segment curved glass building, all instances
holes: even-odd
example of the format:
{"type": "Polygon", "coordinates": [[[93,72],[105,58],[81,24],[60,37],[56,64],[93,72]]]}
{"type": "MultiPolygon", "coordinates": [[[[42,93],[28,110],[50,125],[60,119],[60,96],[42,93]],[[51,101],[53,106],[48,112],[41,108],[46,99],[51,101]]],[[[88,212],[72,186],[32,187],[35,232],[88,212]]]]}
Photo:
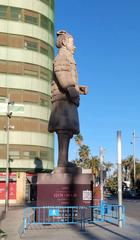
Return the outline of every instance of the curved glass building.
{"type": "MultiPolygon", "coordinates": [[[[10,101],[14,101],[15,105],[12,116],[10,119],[10,124],[15,128],[10,130],[9,139],[9,168],[11,172],[18,172],[19,176],[21,172],[29,172],[45,170],[47,171],[53,169],[54,165],[54,150],[53,135],[48,132],[48,120],[51,109],[51,89],[52,67],[52,63],[54,55],[54,0],[1,0],[0,3],[0,100],[2,103],[7,96],[10,95],[10,101]],[[17,104],[24,104],[24,112],[22,113],[15,108],[17,104]]],[[[6,132],[3,127],[6,125],[6,113],[0,113],[0,171],[4,170],[6,166],[6,149],[7,143],[6,132]]]]}

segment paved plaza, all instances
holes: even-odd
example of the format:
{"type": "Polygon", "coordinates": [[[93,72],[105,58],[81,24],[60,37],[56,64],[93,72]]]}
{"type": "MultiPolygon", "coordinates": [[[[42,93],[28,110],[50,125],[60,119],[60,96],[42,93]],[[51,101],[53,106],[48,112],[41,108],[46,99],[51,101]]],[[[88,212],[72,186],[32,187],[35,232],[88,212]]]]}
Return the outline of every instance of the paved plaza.
{"type": "Polygon", "coordinates": [[[0,228],[6,232],[7,234],[7,240],[18,240],[22,239],[27,240],[55,240],[59,239],[64,240],[72,240],[76,239],[85,240],[89,240],[93,239],[98,240],[106,239],[115,240],[139,240],[140,238],[140,222],[132,218],[126,218],[126,224],[125,228],[121,229],[118,227],[105,222],[104,223],[94,224],[90,224],[86,225],[85,232],[81,232],[80,230],[80,226],[76,225],[72,226],[64,225],[54,225],[46,226],[42,225],[38,226],[30,226],[28,230],[21,236],[18,234],[20,233],[23,220],[23,212],[24,208],[22,207],[11,207],[8,212],[6,216],[4,215],[3,211],[3,207],[0,207],[0,211],[1,221],[0,228]]]}

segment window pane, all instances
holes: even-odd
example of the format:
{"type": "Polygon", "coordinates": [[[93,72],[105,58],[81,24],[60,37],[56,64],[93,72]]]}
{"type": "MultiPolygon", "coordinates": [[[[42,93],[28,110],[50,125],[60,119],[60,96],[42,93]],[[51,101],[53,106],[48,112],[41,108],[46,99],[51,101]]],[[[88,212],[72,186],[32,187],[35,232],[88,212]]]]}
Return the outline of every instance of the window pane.
{"type": "Polygon", "coordinates": [[[38,76],[38,72],[36,71],[30,70],[28,69],[24,69],[24,75],[34,76],[38,76]]]}
{"type": "Polygon", "coordinates": [[[48,48],[40,47],[40,51],[43,55],[44,54],[48,56],[48,48]]]}
{"type": "Polygon", "coordinates": [[[20,159],[20,152],[18,151],[9,151],[9,155],[11,160],[18,159],[20,159]]]}
{"type": "Polygon", "coordinates": [[[22,9],[18,8],[11,7],[10,10],[10,19],[13,20],[17,21],[21,20],[21,10],[22,9]]]}
{"type": "Polygon", "coordinates": [[[54,35],[54,25],[51,21],[50,26],[50,30],[53,35],[54,35]]]}
{"type": "Polygon", "coordinates": [[[40,151],[40,159],[42,159],[43,160],[48,158],[48,152],[44,151],[40,151]]]}
{"type": "Polygon", "coordinates": [[[26,49],[36,51],[38,50],[38,44],[34,42],[29,41],[25,41],[24,45],[26,49]]]}
{"type": "Polygon", "coordinates": [[[8,71],[6,72],[13,74],[22,74],[23,73],[22,68],[22,64],[17,62],[8,62],[7,68],[8,66],[8,71]]]}
{"type": "Polygon", "coordinates": [[[54,57],[54,51],[52,47],[49,47],[49,56],[53,61],[54,57]]]}
{"type": "Polygon", "coordinates": [[[48,107],[50,105],[49,101],[41,98],[40,101],[40,105],[43,106],[48,107]]]}
{"type": "Polygon", "coordinates": [[[25,152],[23,152],[23,158],[26,159],[36,159],[34,158],[38,157],[38,152],[36,151],[28,151],[30,152],[27,151],[25,152]]]}
{"type": "Polygon", "coordinates": [[[8,42],[8,34],[2,33],[0,33],[0,45],[3,46],[7,46],[8,42]]]}
{"type": "Polygon", "coordinates": [[[42,2],[48,5],[49,5],[49,0],[39,0],[42,2]]]}
{"type": "Polygon", "coordinates": [[[35,151],[30,151],[29,154],[30,159],[36,159],[34,158],[38,157],[38,153],[35,151]]]}
{"type": "Polygon", "coordinates": [[[49,22],[48,18],[44,17],[46,16],[41,15],[41,27],[45,28],[46,29],[50,28],[49,27],[49,22]]]}
{"type": "Polygon", "coordinates": [[[35,65],[29,64],[24,63],[24,75],[34,76],[38,76],[39,74],[38,73],[39,67],[35,65]]]}
{"type": "Polygon", "coordinates": [[[3,19],[7,18],[7,13],[8,7],[6,6],[1,6],[0,4],[0,18],[3,19]]]}
{"type": "Polygon", "coordinates": [[[25,16],[25,21],[26,23],[30,23],[33,24],[38,25],[38,18],[34,16],[26,15],[25,16]]]}
{"type": "Polygon", "coordinates": [[[40,78],[45,80],[50,81],[52,80],[52,72],[42,67],[40,69],[40,78]]]}
{"type": "Polygon", "coordinates": [[[54,8],[54,0],[50,0],[50,5],[53,10],[54,8]]]}

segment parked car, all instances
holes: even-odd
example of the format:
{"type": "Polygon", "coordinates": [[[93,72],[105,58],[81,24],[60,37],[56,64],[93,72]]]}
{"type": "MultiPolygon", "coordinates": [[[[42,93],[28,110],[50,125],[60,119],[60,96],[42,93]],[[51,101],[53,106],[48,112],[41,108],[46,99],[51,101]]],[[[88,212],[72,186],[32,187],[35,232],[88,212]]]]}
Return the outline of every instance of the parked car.
{"type": "Polygon", "coordinates": [[[132,190],[134,189],[130,190],[131,189],[127,190],[123,191],[123,198],[137,198],[138,194],[137,194],[136,190],[132,190]]]}

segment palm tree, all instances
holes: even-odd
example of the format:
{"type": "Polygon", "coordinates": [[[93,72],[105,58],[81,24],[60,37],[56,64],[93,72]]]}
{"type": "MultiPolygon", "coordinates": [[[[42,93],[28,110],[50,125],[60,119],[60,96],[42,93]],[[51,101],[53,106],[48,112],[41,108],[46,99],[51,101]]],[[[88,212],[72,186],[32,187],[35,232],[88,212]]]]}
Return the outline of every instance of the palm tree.
{"type": "Polygon", "coordinates": [[[100,173],[100,161],[99,157],[95,156],[91,158],[90,163],[93,175],[95,176],[95,178],[99,177],[100,173]]]}
{"type": "Polygon", "coordinates": [[[126,158],[127,159],[122,160],[122,171],[123,177],[125,181],[130,181],[131,186],[134,180],[133,175],[134,167],[133,156],[131,155],[126,158]]]}
{"type": "Polygon", "coordinates": [[[80,133],[78,134],[74,137],[74,138],[77,145],[81,146],[83,141],[83,137],[80,133]]]}
{"type": "Polygon", "coordinates": [[[85,160],[89,160],[90,149],[89,149],[88,145],[83,144],[83,145],[80,146],[79,151],[79,155],[81,160],[84,161],[85,160]]]}
{"type": "Polygon", "coordinates": [[[110,173],[111,169],[113,166],[114,165],[110,162],[104,162],[103,165],[104,163],[105,170],[109,179],[110,176],[110,173]]]}

